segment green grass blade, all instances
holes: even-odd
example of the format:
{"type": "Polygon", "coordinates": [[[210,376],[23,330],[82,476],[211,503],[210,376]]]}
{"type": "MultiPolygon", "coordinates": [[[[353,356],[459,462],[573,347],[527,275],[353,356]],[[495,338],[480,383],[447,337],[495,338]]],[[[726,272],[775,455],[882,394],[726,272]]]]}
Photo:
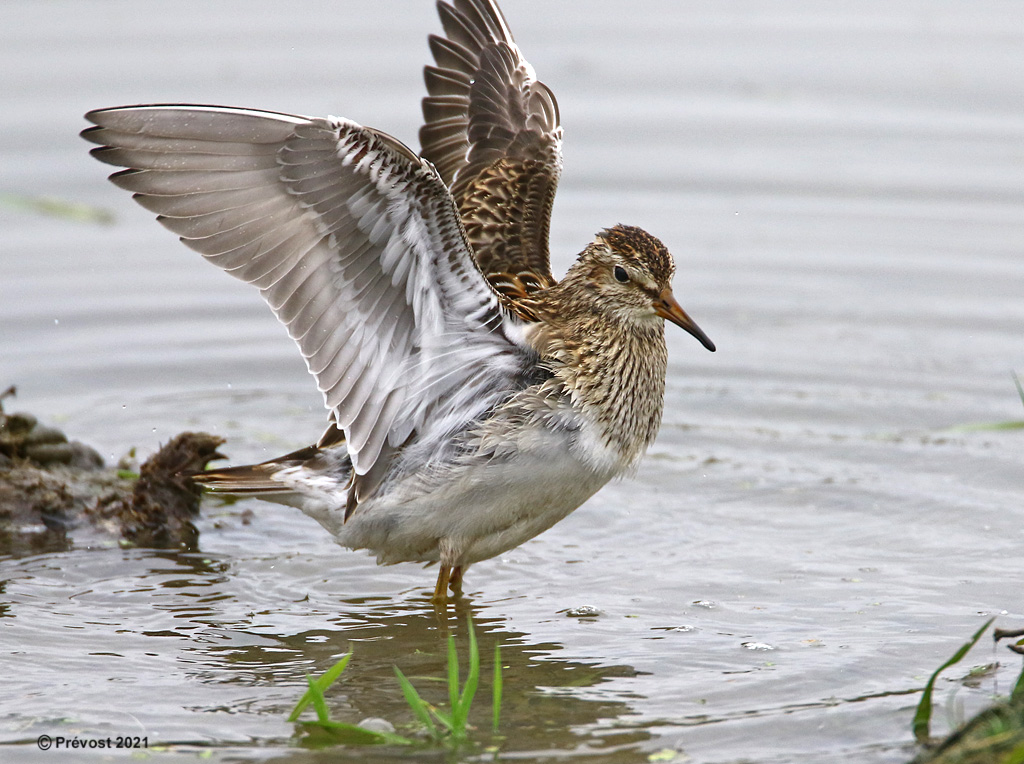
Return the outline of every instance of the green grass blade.
{"type": "Polygon", "coordinates": [[[957,426],[950,428],[952,430],[964,432],[994,431],[1024,429],[1024,421],[1018,420],[1001,422],[987,422],[968,424],[957,426]]]}
{"type": "Polygon", "coordinates": [[[1010,704],[1019,704],[1024,705],[1024,667],[1020,673],[1010,697],[1010,704]]]}
{"type": "Polygon", "coordinates": [[[106,209],[96,206],[49,196],[34,196],[4,193],[0,195],[0,206],[7,206],[22,209],[50,217],[85,223],[111,224],[116,221],[113,213],[106,209]]]}
{"type": "Polygon", "coordinates": [[[315,697],[318,693],[321,702],[323,702],[323,694],[326,689],[337,680],[346,667],[352,655],[351,651],[346,654],[320,677],[314,680],[307,676],[309,688],[299,700],[286,721],[295,722],[301,713],[310,703],[315,701],[315,697]]]}
{"type": "Polygon", "coordinates": [[[465,735],[469,712],[479,683],[480,666],[479,651],[472,619],[467,619],[469,639],[469,666],[466,683],[462,690],[457,706],[453,708],[453,721],[455,725],[457,734],[465,735]]]}
{"type": "Polygon", "coordinates": [[[953,656],[938,668],[930,677],[924,689],[921,700],[915,713],[912,724],[912,731],[918,743],[925,743],[930,737],[930,723],[932,711],[932,695],[935,682],[942,671],[959,662],[976,643],[993,622],[994,617],[984,623],[969,640],[956,651],[953,656]]]}
{"type": "Polygon", "coordinates": [[[1024,764],[1024,744],[1022,744],[1017,746],[1005,756],[999,764],[1024,764]]]}
{"type": "Polygon", "coordinates": [[[450,708],[453,714],[454,714],[458,706],[459,690],[459,671],[458,658],[455,643],[454,636],[449,634],[447,640],[447,664],[448,674],[447,676],[450,708]]]}
{"type": "Polygon", "coordinates": [[[495,735],[498,731],[499,725],[503,684],[500,649],[500,643],[495,643],[493,683],[492,688],[492,728],[495,735]]]}
{"type": "MultiPolygon", "coordinates": [[[[951,430],[964,432],[985,431],[992,431],[1024,429],[1024,421],[1020,420],[1010,420],[999,422],[986,422],[970,423],[950,428],[951,430]]],[[[1024,404],[1024,385],[1017,374],[1013,373],[1012,377],[1022,404],[1024,404]]]]}
{"type": "Polygon", "coordinates": [[[307,676],[307,680],[312,697],[311,699],[319,722],[323,724],[330,721],[329,712],[323,694],[322,690],[312,678],[307,676]]]}
{"type": "Polygon", "coordinates": [[[437,740],[440,736],[426,704],[419,695],[411,683],[398,668],[394,666],[394,671],[397,677],[406,701],[416,717],[427,729],[431,737],[437,740]]]}

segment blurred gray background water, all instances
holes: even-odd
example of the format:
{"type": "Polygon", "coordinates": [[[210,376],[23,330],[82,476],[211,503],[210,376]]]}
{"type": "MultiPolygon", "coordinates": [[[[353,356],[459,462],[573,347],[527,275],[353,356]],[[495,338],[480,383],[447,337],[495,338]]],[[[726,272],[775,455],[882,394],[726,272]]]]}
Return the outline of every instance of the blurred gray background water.
{"type": "MultiPolygon", "coordinates": [[[[664,240],[678,260],[676,296],[720,347],[712,356],[681,332],[671,333],[667,408],[661,436],[635,478],[611,485],[547,535],[470,571],[466,592],[486,646],[505,644],[508,749],[529,760],[551,756],[634,762],[670,750],[699,762],[898,762],[910,758],[909,721],[922,682],[988,615],[1014,627],[1022,621],[1022,431],[948,429],[968,423],[1024,419],[1010,373],[1024,371],[1024,19],[1017,3],[988,0],[819,3],[812,0],[672,2],[506,0],[503,7],[521,48],[559,99],[565,131],[565,167],[551,232],[556,274],[602,228],[620,221],[643,226],[664,240]]],[[[0,386],[19,385],[15,409],[29,410],[117,459],[134,446],[144,455],[182,429],[205,429],[230,438],[224,449],[237,462],[266,458],[315,441],[325,421],[319,398],[291,341],[254,292],[204,263],[112,185],[77,134],[89,108],[147,102],[204,102],[350,117],[416,145],[426,34],[440,29],[430,2],[132,2],[5,0],[0,14],[0,386]],[[38,213],[38,200],[49,197],[109,212],[111,224],[38,213]]],[[[434,574],[411,565],[380,569],[362,555],[341,550],[299,512],[259,503],[207,507],[198,555],[87,548],[0,561],[0,759],[54,761],[34,748],[38,734],[146,734],[185,761],[206,749],[221,761],[314,760],[284,718],[310,673],[320,673],[352,645],[356,656],[331,698],[338,719],[407,718],[389,666],[440,676],[444,633],[425,600],[434,574]]],[[[946,719],[977,709],[1020,669],[1001,655],[1004,666],[977,687],[960,690],[946,719]]],[[[329,753],[368,761],[368,752],[329,753]]]]}

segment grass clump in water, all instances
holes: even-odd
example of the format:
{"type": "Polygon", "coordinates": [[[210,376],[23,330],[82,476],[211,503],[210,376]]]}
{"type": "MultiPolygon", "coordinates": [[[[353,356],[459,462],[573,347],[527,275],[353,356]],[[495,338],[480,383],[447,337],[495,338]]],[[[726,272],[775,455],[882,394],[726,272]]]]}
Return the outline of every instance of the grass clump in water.
{"type": "MultiPolygon", "coordinates": [[[[479,651],[472,620],[468,620],[469,664],[465,683],[460,686],[459,660],[453,635],[449,634],[447,644],[447,681],[450,709],[445,711],[425,701],[407,677],[396,666],[394,670],[407,704],[421,727],[424,738],[409,738],[389,730],[372,728],[331,720],[324,696],[325,691],[339,678],[350,660],[352,653],[348,653],[317,679],[307,676],[309,687],[289,715],[288,721],[300,724],[310,735],[310,743],[323,746],[338,744],[360,745],[379,744],[414,746],[430,744],[446,748],[458,748],[471,742],[470,734],[473,729],[468,722],[469,713],[479,684],[480,670],[479,651]],[[298,717],[309,705],[313,706],[317,720],[298,722],[298,717]]],[[[492,732],[496,735],[499,723],[502,689],[500,646],[496,645],[494,657],[494,679],[492,689],[492,732]]]]}
{"type": "MultiPolygon", "coordinates": [[[[1024,764],[1024,670],[1022,670],[1009,697],[984,710],[936,745],[915,758],[914,764],[1024,764]]],[[[918,743],[927,744],[930,740],[930,723],[932,711],[932,695],[936,679],[943,670],[959,662],[976,643],[995,619],[990,619],[947,661],[935,671],[927,683],[913,721],[913,731],[918,743]]],[[[1024,630],[1008,631],[996,629],[993,636],[998,641],[1003,638],[1024,636],[1024,630]]],[[[1009,648],[1024,655],[1024,638],[1009,648]]]]}

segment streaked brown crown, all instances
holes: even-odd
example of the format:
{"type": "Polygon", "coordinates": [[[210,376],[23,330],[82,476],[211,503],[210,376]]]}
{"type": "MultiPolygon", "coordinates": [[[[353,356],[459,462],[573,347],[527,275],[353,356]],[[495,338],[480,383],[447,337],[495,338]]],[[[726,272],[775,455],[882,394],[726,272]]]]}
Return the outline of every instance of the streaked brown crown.
{"type": "Polygon", "coordinates": [[[638,227],[618,224],[601,232],[598,237],[606,242],[610,248],[635,267],[645,269],[660,283],[670,283],[675,271],[674,260],[662,242],[657,238],[638,227]]]}

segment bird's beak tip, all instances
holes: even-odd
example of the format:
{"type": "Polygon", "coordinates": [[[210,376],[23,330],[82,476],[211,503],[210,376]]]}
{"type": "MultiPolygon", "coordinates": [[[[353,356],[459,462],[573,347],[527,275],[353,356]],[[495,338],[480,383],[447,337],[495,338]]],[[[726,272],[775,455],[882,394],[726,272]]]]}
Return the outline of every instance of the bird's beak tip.
{"type": "Polygon", "coordinates": [[[667,319],[692,335],[710,352],[716,352],[716,346],[682,308],[676,300],[670,289],[665,289],[655,303],[655,313],[663,318],[667,319]]]}

